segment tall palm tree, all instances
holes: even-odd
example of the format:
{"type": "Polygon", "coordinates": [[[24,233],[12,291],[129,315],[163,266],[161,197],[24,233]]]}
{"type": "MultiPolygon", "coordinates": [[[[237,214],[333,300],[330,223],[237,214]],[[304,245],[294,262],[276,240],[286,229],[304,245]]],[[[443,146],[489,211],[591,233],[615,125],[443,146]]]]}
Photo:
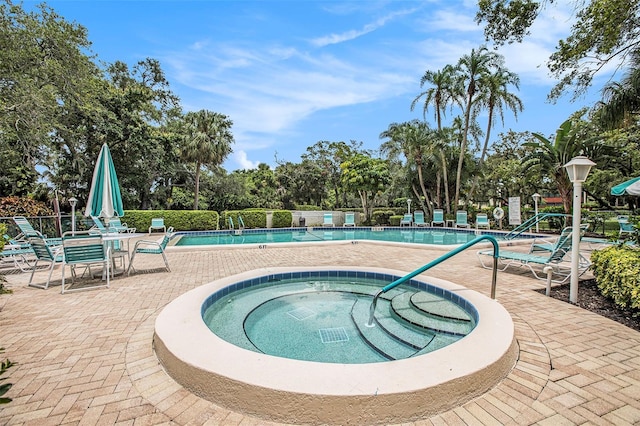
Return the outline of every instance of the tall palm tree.
{"type": "Polygon", "coordinates": [[[481,87],[482,83],[493,67],[500,64],[500,56],[497,54],[488,50],[486,46],[482,46],[478,49],[472,49],[471,54],[462,56],[459,61],[457,67],[462,91],[460,95],[464,96],[464,128],[457,169],[455,194],[454,201],[454,208],[457,208],[459,202],[460,194],[462,171],[463,164],[467,148],[469,130],[474,106],[481,91],[481,87]]]}
{"type": "Polygon", "coordinates": [[[205,110],[200,111],[187,113],[184,118],[184,136],[180,154],[181,158],[186,161],[196,163],[195,171],[194,210],[198,210],[199,194],[199,179],[202,166],[220,166],[232,151],[231,145],[234,141],[231,131],[232,121],[222,114],[205,110]]]}
{"type": "Polygon", "coordinates": [[[633,54],[628,73],[623,78],[620,82],[613,82],[605,86],[603,90],[603,101],[599,102],[596,108],[595,116],[600,123],[605,127],[610,129],[629,126],[637,123],[640,112],[640,49],[633,54]]]}
{"type": "Polygon", "coordinates": [[[434,106],[434,115],[437,125],[437,131],[440,136],[440,140],[437,144],[443,149],[439,152],[440,162],[440,166],[438,169],[436,194],[435,198],[439,208],[441,200],[440,189],[440,178],[441,176],[445,195],[445,203],[448,214],[450,211],[450,207],[447,158],[444,151],[447,138],[443,138],[442,127],[442,118],[445,114],[446,110],[452,103],[456,103],[456,68],[451,65],[446,65],[442,70],[434,71],[427,70],[421,79],[420,84],[421,89],[427,82],[434,86],[429,88],[417,96],[411,103],[412,112],[422,97],[424,98],[423,115],[425,117],[430,104],[434,106]]]}
{"type": "MultiPolygon", "coordinates": [[[[491,131],[495,121],[494,113],[498,113],[503,125],[504,123],[504,109],[506,108],[512,111],[517,120],[518,112],[523,111],[523,103],[518,97],[509,91],[509,86],[513,86],[519,90],[519,79],[518,75],[500,66],[494,72],[482,77],[481,86],[481,94],[476,105],[477,109],[486,108],[488,112],[488,117],[484,143],[482,149],[478,165],[481,170],[486,157],[491,131]]],[[[469,199],[472,199],[479,177],[477,173],[468,195],[469,199]]]]}
{"type": "Polygon", "coordinates": [[[418,120],[411,120],[413,121],[402,123],[393,123],[389,125],[388,129],[380,134],[380,138],[388,138],[389,140],[381,146],[381,152],[397,156],[398,152],[402,152],[406,159],[414,165],[418,178],[420,192],[417,188],[412,187],[415,196],[421,200],[420,196],[424,197],[424,203],[423,207],[427,212],[431,213],[432,209],[429,195],[424,180],[423,169],[425,165],[425,148],[428,144],[429,140],[433,137],[433,130],[429,128],[428,123],[418,120]]]}
{"type": "Polygon", "coordinates": [[[429,105],[433,105],[434,109],[434,116],[435,117],[438,131],[442,129],[442,117],[445,113],[447,107],[451,104],[454,99],[454,80],[456,69],[451,65],[446,65],[442,70],[434,71],[427,70],[422,77],[420,83],[421,89],[425,84],[429,83],[433,86],[422,92],[412,101],[410,108],[412,112],[422,97],[424,98],[423,115],[426,119],[426,112],[428,111],[429,105]]]}

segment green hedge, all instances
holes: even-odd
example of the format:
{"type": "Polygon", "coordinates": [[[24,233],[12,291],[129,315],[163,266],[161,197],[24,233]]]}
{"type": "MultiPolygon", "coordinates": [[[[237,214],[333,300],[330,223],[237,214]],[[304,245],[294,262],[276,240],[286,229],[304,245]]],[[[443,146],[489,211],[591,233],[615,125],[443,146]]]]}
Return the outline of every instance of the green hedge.
{"type": "MultiPolygon", "coordinates": [[[[396,213],[394,210],[377,210],[372,213],[372,225],[394,225],[392,219],[396,213]]],[[[399,225],[400,220],[402,217],[401,215],[395,226],[399,225]]]]}
{"type": "Polygon", "coordinates": [[[291,227],[293,219],[292,218],[292,212],[287,210],[273,210],[272,227],[275,228],[282,228],[291,227]]]}
{"type": "Polygon", "coordinates": [[[611,246],[604,249],[595,251],[591,253],[592,269],[599,288],[602,294],[613,299],[616,304],[624,308],[628,307],[636,309],[640,309],[640,249],[624,246],[611,246]]]}
{"type": "Polygon", "coordinates": [[[203,210],[127,210],[121,219],[123,223],[127,223],[127,227],[134,227],[139,232],[147,232],[153,218],[163,218],[165,226],[169,227],[172,226],[177,231],[217,230],[219,218],[218,212],[203,210]]]}
{"type": "MultiPolygon", "coordinates": [[[[235,228],[238,228],[238,216],[241,216],[246,228],[267,228],[267,210],[263,209],[246,209],[242,210],[226,211],[221,214],[220,219],[220,229],[224,229],[228,228],[228,218],[231,217],[234,223],[235,228]]],[[[273,213],[272,215],[272,228],[281,228],[290,227],[292,223],[292,215],[291,211],[285,210],[268,210],[273,213]]]]}

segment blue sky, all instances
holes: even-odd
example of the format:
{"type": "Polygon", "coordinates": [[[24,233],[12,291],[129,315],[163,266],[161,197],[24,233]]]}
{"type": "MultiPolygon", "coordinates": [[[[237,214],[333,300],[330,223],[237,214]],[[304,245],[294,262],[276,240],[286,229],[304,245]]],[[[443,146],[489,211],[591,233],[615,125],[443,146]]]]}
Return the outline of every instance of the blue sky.
{"type": "MultiPolygon", "coordinates": [[[[276,160],[298,162],[308,146],[320,141],[362,141],[366,149],[377,149],[382,141],[379,136],[390,124],[422,117],[422,108],[410,111],[410,103],[421,91],[419,80],[426,70],[440,70],[484,43],[482,29],[475,24],[476,1],[435,0],[417,1],[387,1],[365,0],[339,1],[293,0],[232,1],[212,0],[157,1],[53,0],[46,3],[67,20],[86,26],[93,51],[104,62],[123,61],[130,65],[149,57],[159,60],[174,93],[178,95],[185,112],[205,109],[225,114],[233,121],[234,151],[224,165],[228,171],[255,167],[259,162],[275,166],[276,160]]],[[[568,95],[555,104],[547,104],[546,97],[553,83],[544,64],[559,40],[568,34],[572,20],[572,11],[555,5],[544,12],[524,44],[504,46],[497,51],[505,57],[507,67],[521,77],[520,96],[525,108],[516,121],[508,111],[503,125],[498,121],[492,135],[508,130],[540,132],[549,136],[574,111],[598,99],[600,87],[607,78],[598,78],[591,93],[571,103],[568,95]]],[[[478,119],[481,128],[486,127],[486,116],[478,119]]],[[[33,7],[37,2],[27,0],[25,7],[33,7]]],[[[426,118],[435,126],[430,113],[426,118]]]]}

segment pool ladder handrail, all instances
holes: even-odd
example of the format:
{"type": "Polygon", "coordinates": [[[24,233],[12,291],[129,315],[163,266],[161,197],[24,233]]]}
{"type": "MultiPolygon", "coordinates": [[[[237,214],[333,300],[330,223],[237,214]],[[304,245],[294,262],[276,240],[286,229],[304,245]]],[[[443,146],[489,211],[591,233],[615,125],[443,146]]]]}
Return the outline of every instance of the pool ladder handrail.
{"type": "Polygon", "coordinates": [[[483,240],[487,240],[493,244],[493,266],[491,292],[491,298],[495,299],[496,284],[497,276],[497,264],[499,256],[499,246],[497,241],[493,236],[487,235],[482,235],[454,249],[442,256],[398,279],[387,285],[381,289],[375,294],[370,307],[370,313],[369,320],[366,326],[373,327],[375,310],[379,296],[416,276],[437,265],[483,240]]]}
{"type": "Polygon", "coordinates": [[[532,228],[538,223],[548,218],[553,217],[562,217],[566,218],[568,215],[560,213],[540,213],[535,215],[528,219],[524,222],[505,235],[504,239],[510,240],[515,238],[527,230],[532,228]]]}

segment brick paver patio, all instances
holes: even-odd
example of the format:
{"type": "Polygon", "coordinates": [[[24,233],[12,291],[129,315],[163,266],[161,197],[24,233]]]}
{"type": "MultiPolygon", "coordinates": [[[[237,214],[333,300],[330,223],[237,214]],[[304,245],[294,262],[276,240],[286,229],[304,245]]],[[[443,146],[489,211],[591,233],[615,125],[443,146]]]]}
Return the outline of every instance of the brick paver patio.
{"type": "MultiPolygon", "coordinates": [[[[18,364],[9,370],[7,382],[14,383],[8,394],[14,401],[0,407],[0,425],[273,425],[267,421],[231,411],[199,398],[180,386],[164,373],[153,352],[152,343],[154,319],[167,303],[192,288],[219,278],[253,269],[276,266],[332,265],[386,267],[409,272],[435,258],[444,252],[416,246],[401,247],[361,243],[282,248],[272,245],[265,249],[252,248],[199,251],[170,248],[168,255],[172,272],[155,269],[114,279],[111,288],[61,295],[58,284],[47,290],[26,287],[29,277],[27,273],[7,275],[8,284],[15,292],[0,298],[0,347],[6,347],[5,356],[18,364]]],[[[567,303],[549,298],[532,290],[545,286],[523,269],[521,273],[500,272],[498,276],[497,298],[509,311],[514,321],[519,348],[519,360],[508,377],[486,394],[431,418],[417,421],[413,425],[505,424],[520,425],[608,424],[623,425],[640,424],[640,333],[567,303]]],[[[480,268],[475,251],[471,249],[430,270],[427,274],[462,284],[489,296],[491,271],[480,268]]],[[[158,256],[139,257],[135,267],[160,268],[163,262],[158,256]]],[[[39,271],[34,279],[44,281],[47,273],[39,271]]],[[[55,270],[53,280],[59,284],[61,271],[55,270]]]]}

